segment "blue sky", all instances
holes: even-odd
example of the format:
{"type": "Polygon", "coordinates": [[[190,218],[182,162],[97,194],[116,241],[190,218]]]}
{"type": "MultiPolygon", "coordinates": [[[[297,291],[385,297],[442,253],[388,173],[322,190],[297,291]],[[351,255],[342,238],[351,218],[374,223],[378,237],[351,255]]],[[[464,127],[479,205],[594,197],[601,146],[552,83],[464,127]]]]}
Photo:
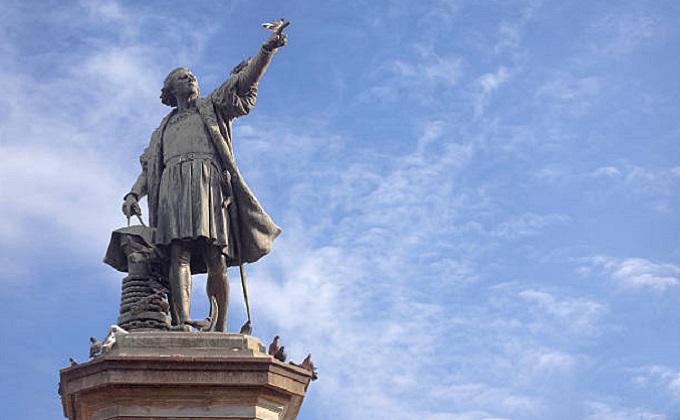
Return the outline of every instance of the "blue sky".
{"type": "MultiPolygon", "coordinates": [[[[266,210],[284,230],[269,256],[247,268],[256,335],[266,342],[278,333],[295,361],[312,351],[321,378],[310,386],[299,419],[316,419],[677,419],[680,415],[680,118],[679,2],[673,1],[342,1],[55,1],[0,0],[0,267],[0,304],[7,320],[0,332],[0,405],[10,419],[61,419],[57,372],[73,357],[86,360],[89,335],[103,336],[117,316],[121,275],[101,262],[111,231],[125,224],[119,205],[139,172],[138,158],[167,109],[158,99],[163,78],[173,67],[188,66],[198,75],[203,95],[217,87],[239,61],[255,53],[268,34],[258,24],[284,16],[291,21],[288,46],[280,50],[261,82],[259,102],[253,112],[235,123],[235,149],[241,170],[266,210]]],[[[237,272],[233,272],[229,328],[236,331],[245,319],[237,272]]],[[[205,315],[204,279],[196,278],[193,313],[205,315]]]]}

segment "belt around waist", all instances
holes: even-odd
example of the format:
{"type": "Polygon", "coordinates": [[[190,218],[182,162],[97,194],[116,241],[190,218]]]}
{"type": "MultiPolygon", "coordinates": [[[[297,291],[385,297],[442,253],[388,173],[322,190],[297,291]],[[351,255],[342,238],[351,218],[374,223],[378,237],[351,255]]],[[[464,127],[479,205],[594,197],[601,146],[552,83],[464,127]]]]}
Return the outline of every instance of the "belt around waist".
{"type": "Polygon", "coordinates": [[[217,156],[213,154],[203,153],[187,153],[187,154],[171,156],[171,157],[164,159],[164,163],[166,166],[196,160],[208,160],[212,163],[217,163],[217,156]]]}

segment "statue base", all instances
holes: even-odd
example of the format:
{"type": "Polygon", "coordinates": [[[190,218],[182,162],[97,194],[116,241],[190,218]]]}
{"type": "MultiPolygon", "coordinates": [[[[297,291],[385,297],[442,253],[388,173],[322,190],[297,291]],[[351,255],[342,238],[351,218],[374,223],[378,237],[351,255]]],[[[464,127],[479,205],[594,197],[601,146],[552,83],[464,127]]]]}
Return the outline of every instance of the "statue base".
{"type": "Polygon", "coordinates": [[[265,348],[258,339],[248,335],[223,333],[166,332],[135,332],[124,335],[118,335],[114,347],[110,351],[88,362],[65,368],[60,371],[60,393],[65,417],[71,420],[196,419],[243,419],[282,420],[295,419],[302,403],[312,373],[302,368],[281,362],[266,354],[265,348]]]}

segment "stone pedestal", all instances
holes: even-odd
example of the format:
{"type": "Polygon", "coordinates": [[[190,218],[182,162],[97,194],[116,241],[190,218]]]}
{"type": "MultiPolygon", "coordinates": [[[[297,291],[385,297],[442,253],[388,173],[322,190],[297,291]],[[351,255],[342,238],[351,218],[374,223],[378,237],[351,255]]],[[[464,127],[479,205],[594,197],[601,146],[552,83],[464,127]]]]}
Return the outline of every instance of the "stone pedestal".
{"type": "Polygon", "coordinates": [[[311,372],[286,363],[282,363],[268,355],[259,339],[246,335],[217,333],[136,332],[117,336],[117,341],[111,351],[88,362],[62,369],[60,373],[60,392],[65,417],[71,420],[208,419],[253,419],[272,420],[295,419],[311,377],[311,372]]]}

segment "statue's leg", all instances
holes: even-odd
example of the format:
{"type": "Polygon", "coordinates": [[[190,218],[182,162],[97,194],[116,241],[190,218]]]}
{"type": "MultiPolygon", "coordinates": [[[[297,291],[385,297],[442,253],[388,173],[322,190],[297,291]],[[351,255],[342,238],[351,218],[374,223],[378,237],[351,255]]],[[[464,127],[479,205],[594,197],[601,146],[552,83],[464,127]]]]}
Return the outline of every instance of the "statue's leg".
{"type": "Polygon", "coordinates": [[[181,325],[190,320],[190,308],[192,281],[190,267],[190,263],[191,255],[189,249],[188,243],[178,240],[171,243],[170,256],[169,281],[173,311],[173,316],[178,316],[179,318],[175,324],[181,325]]]}
{"type": "Polygon", "coordinates": [[[222,332],[226,332],[227,314],[229,291],[229,284],[228,275],[226,269],[226,260],[219,247],[207,245],[205,255],[208,274],[207,281],[207,291],[208,297],[214,296],[217,302],[218,312],[215,327],[215,331],[222,332]]]}
{"type": "Polygon", "coordinates": [[[171,291],[167,293],[168,300],[170,307],[171,321],[171,325],[174,326],[181,325],[179,313],[176,307],[175,308],[175,303],[172,292],[171,291]]]}

